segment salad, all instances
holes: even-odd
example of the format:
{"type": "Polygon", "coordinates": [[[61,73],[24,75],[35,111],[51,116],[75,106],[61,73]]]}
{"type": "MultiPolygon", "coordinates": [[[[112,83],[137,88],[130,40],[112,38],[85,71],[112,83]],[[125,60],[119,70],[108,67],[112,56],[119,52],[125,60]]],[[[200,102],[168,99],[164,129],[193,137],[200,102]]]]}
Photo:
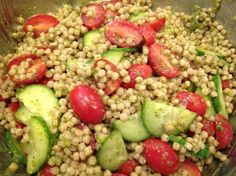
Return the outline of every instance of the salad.
{"type": "Polygon", "coordinates": [[[15,52],[1,57],[0,70],[0,123],[7,131],[4,136],[4,141],[14,160],[8,168],[14,173],[20,165],[25,166],[28,175],[49,176],[159,176],[163,175],[178,176],[200,176],[205,166],[211,164],[213,160],[227,161],[227,157],[222,150],[230,147],[234,135],[234,131],[229,119],[233,109],[233,100],[236,93],[236,82],[233,77],[236,60],[236,52],[232,45],[226,38],[227,32],[222,25],[215,21],[217,9],[221,6],[218,0],[213,8],[196,8],[196,12],[191,15],[174,11],[171,7],[151,9],[152,5],[151,0],[99,0],[82,7],[74,7],[66,5],[58,9],[56,13],[37,14],[25,19],[21,17],[17,18],[18,24],[11,35],[17,43],[15,52]]]}

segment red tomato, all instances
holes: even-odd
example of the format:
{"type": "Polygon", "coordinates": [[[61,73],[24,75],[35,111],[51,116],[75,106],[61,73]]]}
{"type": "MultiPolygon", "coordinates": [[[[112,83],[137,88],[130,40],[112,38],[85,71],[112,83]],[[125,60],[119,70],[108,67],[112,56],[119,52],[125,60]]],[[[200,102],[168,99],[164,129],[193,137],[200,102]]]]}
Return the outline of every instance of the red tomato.
{"type": "Polygon", "coordinates": [[[174,173],[178,169],[180,165],[179,163],[177,154],[168,143],[164,142],[159,139],[152,137],[144,141],[144,151],[143,153],[146,160],[149,166],[155,171],[162,174],[166,174],[166,175],[174,173]]]}
{"type": "Polygon", "coordinates": [[[155,41],[156,34],[155,32],[149,25],[145,24],[145,25],[140,26],[140,32],[144,38],[145,42],[148,46],[156,42],[155,41]]]}
{"type": "Polygon", "coordinates": [[[15,83],[19,85],[26,84],[36,83],[40,81],[44,76],[46,72],[46,65],[43,59],[37,59],[36,55],[32,54],[26,54],[28,55],[23,55],[12,60],[8,63],[7,68],[7,73],[8,73],[13,65],[15,65],[17,66],[21,64],[21,62],[25,61],[29,58],[31,58],[33,60],[29,62],[30,66],[29,67],[26,71],[26,73],[31,73],[31,72],[36,70],[36,72],[29,78],[27,78],[23,80],[19,80],[14,77],[9,75],[11,80],[15,83]]]}
{"type": "Polygon", "coordinates": [[[234,131],[233,133],[233,128],[230,122],[224,117],[218,114],[217,113],[215,122],[216,126],[215,128],[216,130],[216,139],[219,143],[217,147],[219,149],[224,149],[228,147],[232,141],[233,139],[234,131]]]}
{"type": "Polygon", "coordinates": [[[53,167],[49,166],[51,165],[45,164],[43,168],[41,170],[39,174],[39,176],[54,176],[51,172],[51,168],[53,167]]]}
{"type": "Polygon", "coordinates": [[[203,125],[202,131],[206,131],[208,134],[208,136],[214,136],[215,134],[215,124],[212,122],[208,120],[205,120],[205,119],[201,122],[203,125]]]}
{"type": "Polygon", "coordinates": [[[92,16],[88,16],[88,14],[87,13],[83,13],[82,16],[82,20],[84,25],[89,29],[94,29],[99,28],[104,21],[105,19],[105,14],[106,12],[104,8],[101,4],[95,3],[94,3],[87,5],[88,11],[90,11],[91,9],[92,13],[93,11],[92,16]]]}
{"type": "Polygon", "coordinates": [[[122,81],[119,79],[117,80],[113,81],[115,80],[110,80],[106,83],[105,90],[104,91],[106,95],[110,95],[116,91],[120,86],[122,81]]]}
{"type": "Polygon", "coordinates": [[[207,106],[203,98],[203,97],[198,94],[190,92],[185,91],[181,91],[177,93],[176,97],[180,102],[180,104],[184,106],[189,110],[196,113],[200,116],[204,116],[205,112],[206,112],[207,106]]]}
{"type": "Polygon", "coordinates": [[[76,87],[70,92],[69,98],[71,105],[75,113],[81,121],[82,121],[89,124],[97,124],[102,122],[105,112],[105,106],[101,98],[97,92],[93,89],[86,85],[80,85],[76,87]]]}
{"type": "Polygon", "coordinates": [[[228,80],[222,80],[222,89],[230,88],[230,81],[228,80]]]}
{"type": "Polygon", "coordinates": [[[118,172],[122,174],[129,175],[134,171],[136,166],[138,166],[138,163],[134,160],[129,160],[127,161],[121,165],[118,171],[118,172]]]}
{"type": "Polygon", "coordinates": [[[152,70],[150,66],[145,64],[135,64],[133,65],[129,68],[129,69],[128,73],[130,77],[130,79],[131,79],[129,83],[122,83],[122,87],[126,88],[126,89],[130,88],[134,88],[136,83],[135,80],[138,76],[140,76],[144,79],[145,79],[151,76],[152,74],[152,70]]]}
{"type": "Polygon", "coordinates": [[[52,78],[43,77],[39,82],[39,84],[46,85],[47,85],[48,82],[52,80],[52,78]]]}
{"type": "Polygon", "coordinates": [[[23,30],[24,32],[28,32],[27,26],[28,27],[29,25],[33,26],[34,36],[36,38],[40,36],[40,33],[47,33],[49,28],[56,26],[59,22],[56,18],[50,15],[44,14],[38,14],[40,15],[35,15],[31,17],[25,22],[23,26],[23,30]]]}
{"type": "Polygon", "coordinates": [[[149,64],[155,72],[161,76],[164,76],[168,78],[173,78],[178,76],[180,72],[178,67],[175,66],[171,64],[171,60],[168,56],[164,54],[164,52],[167,48],[163,45],[155,43],[156,44],[152,44],[149,48],[149,56],[148,60],[149,64]]]}
{"type": "Polygon", "coordinates": [[[154,23],[148,25],[155,31],[158,32],[164,27],[166,22],[166,18],[159,18],[161,19],[157,19],[154,23]]]}
{"type": "Polygon", "coordinates": [[[13,113],[14,113],[19,109],[20,105],[18,102],[11,102],[13,103],[9,103],[8,107],[10,108],[13,113]]]}
{"type": "Polygon", "coordinates": [[[115,44],[120,47],[133,47],[137,46],[142,42],[143,38],[139,31],[139,27],[132,23],[124,20],[114,20],[107,25],[105,29],[105,35],[108,40],[112,43],[115,44]],[[127,38],[131,39],[132,41],[129,43],[126,42],[127,38]]]}
{"type": "MultiPolygon", "coordinates": [[[[120,80],[122,79],[118,79],[116,80],[110,80],[107,82],[104,90],[106,95],[110,95],[116,91],[120,86],[122,81],[120,80]]],[[[119,71],[116,66],[112,63],[104,59],[102,59],[97,61],[96,61],[94,65],[94,68],[98,66],[96,65],[100,62],[105,62],[107,66],[108,64],[113,72],[117,72],[118,73],[119,71]]]]}
{"type": "Polygon", "coordinates": [[[188,159],[187,158],[183,164],[182,162],[181,169],[187,170],[188,171],[188,175],[186,176],[201,176],[201,172],[195,163],[194,163],[190,160],[188,159]]]}
{"type": "Polygon", "coordinates": [[[129,176],[124,174],[118,173],[113,173],[112,176],[129,176]]]}
{"type": "Polygon", "coordinates": [[[24,123],[16,122],[16,128],[20,128],[22,129],[27,125],[22,124],[24,123]]]}

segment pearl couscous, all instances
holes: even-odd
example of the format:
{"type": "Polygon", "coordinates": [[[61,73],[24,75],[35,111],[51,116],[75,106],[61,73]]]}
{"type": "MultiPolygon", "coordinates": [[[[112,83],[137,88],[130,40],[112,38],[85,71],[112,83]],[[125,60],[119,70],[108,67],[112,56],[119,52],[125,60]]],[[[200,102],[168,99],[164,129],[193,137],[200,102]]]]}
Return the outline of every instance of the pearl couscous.
{"type": "Polygon", "coordinates": [[[37,173],[41,176],[55,175],[56,176],[158,176],[162,175],[185,176],[201,175],[204,166],[211,164],[213,160],[218,159],[224,162],[228,158],[221,150],[231,146],[233,134],[232,126],[227,119],[233,110],[233,100],[236,93],[236,82],[233,77],[236,61],[236,53],[230,41],[226,39],[227,32],[224,27],[215,20],[216,12],[220,5],[219,0],[214,8],[197,8],[196,13],[190,15],[174,11],[171,7],[151,9],[152,5],[151,0],[116,0],[107,1],[99,0],[84,7],[73,7],[66,5],[58,9],[56,13],[41,14],[25,19],[21,17],[17,18],[18,23],[12,34],[17,44],[15,52],[1,57],[0,70],[0,125],[9,130],[12,139],[19,144],[21,153],[11,167],[17,170],[20,163],[26,165],[28,174],[37,173]],[[36,132],[42,130],[40,135],[36,132]]]}

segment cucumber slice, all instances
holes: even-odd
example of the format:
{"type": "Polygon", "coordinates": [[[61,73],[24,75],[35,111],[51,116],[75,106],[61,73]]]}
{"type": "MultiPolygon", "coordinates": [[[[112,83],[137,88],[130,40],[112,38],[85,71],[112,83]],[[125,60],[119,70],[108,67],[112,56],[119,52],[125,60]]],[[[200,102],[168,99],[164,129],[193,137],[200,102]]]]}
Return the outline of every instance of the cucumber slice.
{"type": "Polygon", "coordinates": [[[213,116],[215,116],[216,113],[214,107],[213,103],[210,97],[202,94],[201,88],[197,88],[195,92],[203,97],[203,98],[207,105],[207,110],[204,116],[205,117],[208,119],[213,116]]]}
{"type": "Polygon", "coordinates": [[[147,18],[146,17],[146,13],[141,11],[136,13],[135,13],[130,16],[129,20],[132,21],[137,21],[143,19],[147,18]]]}
{"type": "Polygon", "coordinates": [[[30,121],[31,117],[33,114],[32,112],[27,109],[23,104],[17,111],[15,114],[16,119],[23,123],[23,124],[28,125],[30,121]]]}
{"type": "Polygon", "coordinates": [[[76,68],[86,71],[86,70],[91,69],[94,63],[94,60],[92,59],[85,60],[84,62],[80,62],[76,59],[68,59],[66,65],[66,67],[68,71],[72,70],[74,69],[72,68],[76,66],[76,68]]]}
{"type": "Polygon", "coordinates": [[[106,51],[102,54],[104,59],[105,59],[116,65],[120,62],[122,62],[124,53],[127,52],[134,52],[138,50],[135,48],[116,48],[114,49],[113,49],[106,51]]]}
{"type": "Polygon", "coordinates": [[[225,56],[221,54],[212,52],[213,51],[209,51],[199,48],[195,48],[197,53],[197,56],[204,56],[205,54],[209,54],[215,56],[216,56],[220,59],[225,60],[225,56]]]}
{"type": "Polygon", "coordinates": [[[9,150],[12,154],[13,156],[13,160],[18,163],[20,163],[24,165],[26,164],[26,157],[21,149],[20,145],[18,143],[15,138],[14,138],[10,132],[11,131],[6,131],[5,135],[4,136],[4,141],[9,150]]]}
{"type": "Polygon", "coordinates": [[[51,153],[52,145],[52,139],[50,131],[45,121],[39,117],[33,116],[32,115],[29,126],[30,128],[29,140],[30,144],[30,149],[29,153],[27,157],[27,173],[29,174],[33,174],[37,172],[47,160],[51,153]]]}
{"type": "Polygon", "coordinates": [[[220,75],[214,75],[212,79],[215,85],[215,88],[218,95],[211,100],[213,100],[213,104],[217,113],[223,115],[224,117],[228,119],[228,114],[226,110],[225,102],[223,93],[221,80],[220,75]]]}
{"type": "Polygon", "coordinates": [[[133,115],[126,121],[124,121],[118,120],[114,122],[114,129],[117,129],[121,134],[123,139],[130,142],[139,142],[144,140],[150,136],[150,135],[144,126],[141,118],[141,114],[139,113],[137,113],[133,115]]]}
{"type": "Polygon", "coordinates": [[[61,115],[61,114],[59,110],[59,105],[58,100],[52,90],[46,86],[42,85],[34,85],[32,84],[18,91],[16,95],[20,102],[22,102],[26,108],[32,112],[34,114],[41,117],[45,120],[49,127],[52,132],[55,132],[55,126],[53,130],[53,122],[54,120],[58,120],[58,122],[61,115]]]}
{"type": "Polygon", "coordinates": [[[162,134],[165,133],[169,135],[176,135],[182,132],[183,132],[189,128],[191,124],[194,120],[196,116],[196,114],[184,108],[180,107],[174,107],[166,104],[154,102],[154,101],[145,100],[142,107],[142,117],[144,124],[144,125],[151,134],[157,137],[161,137],[162,134]]]}
{"type": "Polygon", "coordinates": [[[125,144],[120,133],[117,131],[113,131],[105,140],[102,144],[98,152],[97,157],[98,161],[100,165],[103,169],[108,170],[114,171],[118,169],[122,163],[123,163],[128,159],[128,155],[125,144]]]}
{"type": "Polygon", "coordinates": [[[84,47],[88,47],[94,45],[94,39],[98,39],[101,38],[101,33],[97,30],[92,30],[94,31],[90,31],[85,34],[83,38],[83,45],[84,47]]]}

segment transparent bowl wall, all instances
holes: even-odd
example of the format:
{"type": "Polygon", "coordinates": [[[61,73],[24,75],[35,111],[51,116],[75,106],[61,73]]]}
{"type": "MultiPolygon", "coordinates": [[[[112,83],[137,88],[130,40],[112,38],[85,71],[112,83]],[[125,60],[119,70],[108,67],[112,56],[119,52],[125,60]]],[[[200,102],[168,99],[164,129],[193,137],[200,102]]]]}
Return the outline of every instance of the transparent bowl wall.
{"type": "MultiPolygon", "coordinates": [[[[10,35],[10,31],[15,22],[14,18],[20,15],[26,17],[39,13],[51,12],[55,10],[62,5],[66,3],[73,5],[73,6],[87,4],[88,0],[30,0],[0,0],[0,56],[10,52],[15,44],[10,35]]],[[[218,20],[225,26],[228,31],[228,39],[232,42],[234,47],[236,47],[236,0],[223,0],[222,5],[217,16],[217,20],[218,20]]],[[[203,175],[210,176],[236,176],[236,137],[232,146],[232,147],[225,152],[230,156],[228,161],[224,162],[224,163],[216,161],[211,165],[205,168],[203,175]]],[[[176,10],[188,13],[192,13],[194,5],[199,5],[203,7],[212,6],[211,2],[214,0],[206,1],[208,0],[153,0],[154,8],[158,6],[163,7],[170,5],[176,10]]],[[[6,160],[3,159],[4,155],[0,152],[0,176],[1,174],[1,170],[4,170],[4,166],[6,165],[6,160]]],[[[231,119],[234,126],[236,126],[236,120],[233,116],[231,119]]],[[[26,175],[22,170],[18,173],[23,176],[26,175]]]]}

